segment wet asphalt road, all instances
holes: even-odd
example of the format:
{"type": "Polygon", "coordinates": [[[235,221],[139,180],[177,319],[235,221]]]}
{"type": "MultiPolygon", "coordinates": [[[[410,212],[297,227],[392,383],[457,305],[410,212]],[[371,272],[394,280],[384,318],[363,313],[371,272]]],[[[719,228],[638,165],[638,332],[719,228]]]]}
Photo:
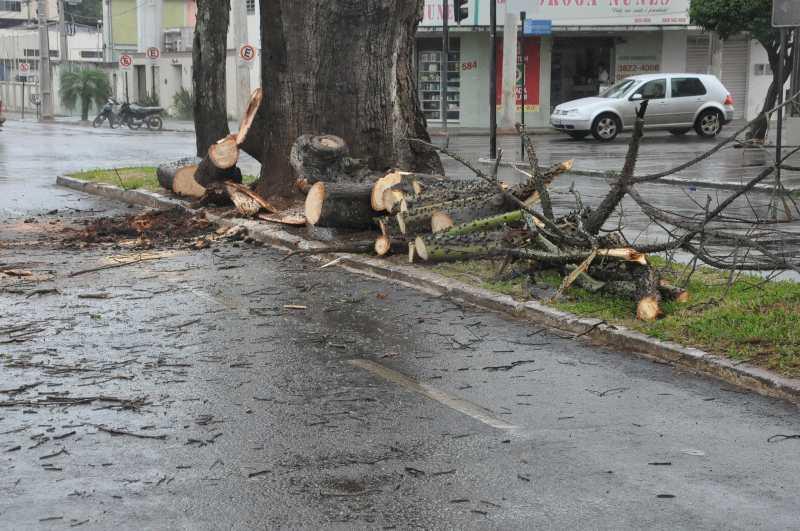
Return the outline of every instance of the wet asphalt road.
{"type": "MultiPolygon", "coordinates": [[[[50,187],[41,175],[81,161],[49,156],[21,133],[14,138],[34,149],[43,167],[17,165],[6,146],[0,181],[0,205],[16,214],[0,219],[0,262],[46,276],[37,282],[3,279],[0,316],[0,527],[10,529],[235,529],[288,528],[641,529],[794,529],[800,520],[798,439],[767,443],[771,435],[800,433],[798,409],[622,353],[560,336],[522,322],[393,285],[297,259],[281,263],[278,251],[226,242],[202,251],[154,249],[159,259],[70,278],[68,273],[109,263],[111,255],[139,256],[123,249],[62,249],[52,241],[60,226],[96,214],[65,210],[65,206],[107,215],[131,212],[123,206],[50,187]],[[67,406],[64,401],[77,398],[94,400],[67,406]],[[41,217],[42,210],[54,208],[60,212],[41,217]],[[13,190],[28,194],[20,204],[13,190]],[[34,214],[38,223],[20,222],[34,214]],[[115,436],[102,428],[129,433],[115,436]]],[[[132,160],[112,150],[126,143],[113,137],[105,141],[107,162],[132,160]]],[[[191,146],[191,138],[163,136],[156,145],[191,146]]]]}
{"type": "Polygon", "coordinates": [[[61,529],[79,523],[85,529],[411,528],[788,529],[797,527],[800,468],[795,440],[768,444],[770,435],[800,433],[796,408],[749,394],[622,353],[568,339],[527,324],[397,286],[298,260],[280,262],[278,251],[229,244],[205,251],[160,251],[161,259],[71,278],[65,274],[109,263],[109,256],[140,256],[113,249],[66,251],[30,241],[53,227],[46,219],[14,232],[14,264],[54,277],[51,281],[3,283],[1,399],[20,403],[0,408],[0,521],[6,529],[61,529]],[[391,369],[425,385],[437,401],[383,376],[380,368],[391,369]],[[36,402],[101,397],[89,403],[67,406],[36,402]],[[97,426],[163,439],[108,434],[97,426]],[[353,365],[352,360],[369,360],[373,372],[353,365]],[[57,288],[60,293],[32,294],[43,288],[57,288]],[[16,394],[8,390],[31,384],[36,386],[16,394]]]}

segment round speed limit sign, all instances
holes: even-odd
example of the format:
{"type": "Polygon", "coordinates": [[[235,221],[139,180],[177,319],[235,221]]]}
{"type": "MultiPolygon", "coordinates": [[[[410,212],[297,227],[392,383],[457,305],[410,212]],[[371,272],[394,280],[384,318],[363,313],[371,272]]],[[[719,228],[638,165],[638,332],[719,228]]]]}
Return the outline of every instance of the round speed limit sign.
{"type": "Polygon", "coordinates": [[[239,55],[241,59],[245,62],[249,63],[256,59],[257,53],[256,49],[253,45],[249,44],[245,44],[240,47],[239,51],[239,55]]]}

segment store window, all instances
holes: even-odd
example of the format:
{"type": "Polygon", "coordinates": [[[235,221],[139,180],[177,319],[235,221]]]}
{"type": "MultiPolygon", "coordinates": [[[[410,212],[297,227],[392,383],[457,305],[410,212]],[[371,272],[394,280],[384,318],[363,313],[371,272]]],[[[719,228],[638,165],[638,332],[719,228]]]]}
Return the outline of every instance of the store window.
{"type": "Polygon", "coordinates": [[[614,83],[612,63],[613,40],[609,38],[597,37],[555,37],[553,43],[551,66],[551,103],[553,107],[564,102],[585,97],[596,96],[610,87],[614,83]]]}
{"type": "MultiPolygon", "coordinates": [[[[419,39],[418,44],[418,82],[419,96],[423,112],[427,120],[436,121],[441,121],[441,77],[442,39],[419,39]]],[[[447,120],[460,121],[460,39],[454,37],[450,42],[447,78],[447,120]]]]}
{"type": "Polygon", "coordinates": [[[246,11],[248,15],[254,15],[256,12],[256,0],[246,0],[246,11]]]}

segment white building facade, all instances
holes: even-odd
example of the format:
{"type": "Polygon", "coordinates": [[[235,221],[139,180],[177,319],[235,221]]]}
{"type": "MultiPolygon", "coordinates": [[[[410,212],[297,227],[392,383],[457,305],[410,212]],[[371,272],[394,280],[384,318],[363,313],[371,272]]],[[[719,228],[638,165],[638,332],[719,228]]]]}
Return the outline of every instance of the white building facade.
{"type": "MultiPolygon", "coordinates": [[[[760,109],[770,78],[754,65],[766,63],[763,48],[743,34],[722,43],[689,24],[689,0],[497,0],[498,48],[497,113],[499,125],[507,127],[519,120],[524,103],[526,124],[546,127],[552,109],[561,102],[596,94],[611,82],[640,73],[675,72],[711,73],[717,75],[731,92],[736,102],[737,118],[754,117],[760,109]],[[503,31],[519,31],[522,10],[528,20],[549,21],[551,34],[521,38],[524,54],[513,48],[517,54],[515,81],[506,79],[504,91],[502,69],[514,66],[514,61],[503,61],[503,31]],[[522,94],[522,55],[524,60],[525,95],[522,94]],[[505,105],[513,99],[511,109],[505,105]]],[[[488,128],[489,122],[489,87],[490,37],[489,1],[469,0],[469,18],[456,25],[450,0],[450,52],[448,74],[448,121],[451,126],[488,128]]],[[[417,43],[418,88],[423,109],[431,125],[440,124],[439,68],[442,46],[442,0],[426,0],[417,43]]]]}

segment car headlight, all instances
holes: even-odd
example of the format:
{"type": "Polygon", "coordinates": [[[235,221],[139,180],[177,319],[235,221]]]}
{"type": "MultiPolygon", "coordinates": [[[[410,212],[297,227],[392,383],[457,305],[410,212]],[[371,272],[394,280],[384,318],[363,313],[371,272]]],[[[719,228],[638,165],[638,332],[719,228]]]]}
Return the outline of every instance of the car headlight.
{"type": "Polygon", "coordinates": [[[568,109],[570,110],[566,110],[562,111],[562,114],[566,115],[575,116],[579,114],[580,113],[579,109],[568,109]]]}

